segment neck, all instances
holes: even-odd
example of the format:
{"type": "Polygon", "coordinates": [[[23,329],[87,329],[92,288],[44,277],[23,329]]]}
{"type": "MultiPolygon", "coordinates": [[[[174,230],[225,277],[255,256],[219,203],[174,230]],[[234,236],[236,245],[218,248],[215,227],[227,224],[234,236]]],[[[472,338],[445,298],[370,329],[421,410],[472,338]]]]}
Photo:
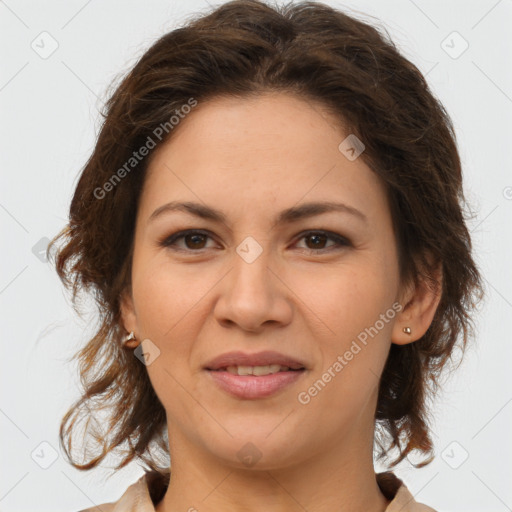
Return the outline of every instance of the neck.
{"type": "Polygon", "coordinates": [[[369,424],[361,417],[362,423],[353,425],[352,431],[338,437],[342,438],[336,446],[328,445],[323,452],[317,452],[309,458],[288,466],[273,469],[239,468],[206,454],[176,429],[169,429],[169,440],[173,440],[171,448],[172,471],[170,484],[163,499],[156,507],[156,512],[171,512],[200,510],[204,512],[228,511],[233,512],[288,512],[292,511],[325,512],[336,510],[340,512],[384,512],[389,502],[382,493],[377,483],[373,466],[373,424],[367,435],[361,435],[361,424],[369,424]]]}

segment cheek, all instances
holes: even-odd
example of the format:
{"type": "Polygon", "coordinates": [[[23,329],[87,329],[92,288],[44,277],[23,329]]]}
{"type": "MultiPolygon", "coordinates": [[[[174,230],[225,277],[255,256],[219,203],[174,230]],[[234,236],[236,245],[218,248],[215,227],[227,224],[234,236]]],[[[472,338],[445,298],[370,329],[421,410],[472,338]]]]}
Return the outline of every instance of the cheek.
{"type": "Polygon", "coordinates": [[[178,337],[183,340],[187,331],[192,332],[196,324],[193,320],[199,304],[216,282],[215,276],[202,273],[199,280],[197,269],[183,266],[179,268],[170,265],[168,261],[158,261],[155,257],[152,261],[148,261],[135,269],[133,281],[133,293],[141,329],[149,336],[151,335],[162,341],[178,337]]]}
{"type": "Polygon", "coordinates": [[[204,319],[205,312],[202,301],[218,279],[198,278],[197,270],[173,268],[168,262],[159,262],[154,259],[143,264],[136,268],[133,277],[133,292],[137,313],[138,324],[143,338],[149,338],[160,350],[158,358],[146,368],[155,392],[168,411],[186,411],[190,406],[190,393],[195,394],[195,381],[190,379],[190,363],[193,346],[204,319]],[[184,392],[181,383],[185,382],[188,392],[184,392]]]}
{"type": "Polygon", "coordinates": [[[304,302],[318,320],[319,334],[325,333],[325,339],[332,339],[336,345],[343,344],[355,337],[366,328],[372,325],[391,308],[397,292],[397,279],[396,270],[391,263],[378,262],[370,258],[362,258],[356,263],[351,263],[303,273],[301,277],[297,276],[295,282],[298,296],[305,298],[304,302]]]}
{"type": "Polygon", "coordinates": [[[328,276],[308,276],[304,291],[309,288],[308,305],[315,314],[312,318],[315,323],[311,330],[316,342],[321,359],[321,366],[310,384],[314,385],[313,393],[318,392],[318,397],[313,400],[320,411],[329,404],[336,404],[340,407],[332,409],[328,414],[335,423],[358,410],[375,394],[381,372],[386,360],[390,345],[391,332],[396,312],[392,307],[395,299],[397,286],[397,271],[392,261],[386,261],[382,258],[367,257],[359,259],[357,264],[353,263],[330,271],[328,276]],[[316,317],[321,319],[316,329],[316,317]]]}
{"type": "Polygon", "coordinates": [[[367,410],[366,406],[377,395],[379,379],[389,351],[392,325],[395,312],[392,306],[394,299],[394,289],[385,272],[370,271],[372,267],[365,266],[358,269],[353,267],[348,271],[333,273],[321,289],[315,288],[308,298],[308,304],[315,313],[312,320],[315,324],[311,331],[320,356],[320,365],[301,391],[305,393],[301,398],[309,402],[307,407],[317,412],[310,414],[314,417],[321,416],[327,429],[336,430],[340,425],[353,423],[356,416],[367,410]],[[316,329],[316,314],[322,319],[316,329]]]}

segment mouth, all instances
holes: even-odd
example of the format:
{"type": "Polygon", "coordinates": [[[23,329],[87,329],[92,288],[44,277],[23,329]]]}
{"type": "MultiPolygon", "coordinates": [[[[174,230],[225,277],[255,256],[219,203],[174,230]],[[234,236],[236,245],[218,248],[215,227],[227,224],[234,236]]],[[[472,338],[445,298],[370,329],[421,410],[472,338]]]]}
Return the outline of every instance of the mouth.
{"type": "Polygon", "coordinates": [[[274,351],[268,350],[256,353],[248,353],[240,351],[234,351],[221,354],[208,362],[203,368],[213,371],[228,371],[231,373],[235,372],[241,375],[265,375],[269,373],[276,373],[282,371],[292,371],[306,369],[306,361],[274,351]]]}
{"type": "Polygon", "coordinates": [[[268,398],[290,387],[304,376],[306,369],[302,368],[292,369],[286,366],[274,365],[252,367],[244,366],[231,366],[214,370],[212,369],[207,369],[207,374],[218,388],[232,397],[245,400],[254,400],[268,398]]]}
{"type": "Polygon", "coordinates": [[[256,366],[238,365],[234,365],[223,367],[216,369],[206,368],[207,370],[217,372],[227,372],[234,375],[243,376],[256,376],[258,377],[270,375],[278,373],[289,372],[299,372],[306,369],[304,367],[294,368],[277,364],[273,364],[269,365],[256,366]]]}
{"type": "Polygon", "coordinates": [[[248,353],[239,351],[227,352],[216,357],[205,366],[206,373],[219,388],[231,396],[243,399],[259,399],[269,397],[290,386],[302,378],[307,371],[305,360],[299,360],[294,357],[274,351],[268,350],[256,353],[248,353]]]}

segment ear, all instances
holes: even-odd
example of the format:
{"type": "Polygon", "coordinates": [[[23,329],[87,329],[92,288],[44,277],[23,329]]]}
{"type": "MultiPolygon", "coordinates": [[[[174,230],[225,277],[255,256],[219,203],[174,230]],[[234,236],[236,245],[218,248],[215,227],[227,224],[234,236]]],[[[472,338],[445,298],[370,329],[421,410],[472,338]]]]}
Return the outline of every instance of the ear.
{"type": "Polygon", "coordinates": [[[135,339],[124,342],[125,347],[136,348],[140,343],[137,336],[138,329],[135,310],[133,303],[133,298],[129,289],[125,289],[121,294],[120,299],[121,318],[124,329],[129,333],[133,331],[135,335],[135,339]]]}
{"type": "Polygon", "coordinates": [[[396,317],[391,336],[391,342],[401,346],[415,341],[421,338],[426,332],[431,324],[440,301],[442,292],[442,265],[440,261],[432,272],[433,283],[420,274],[417,285],[414,282],[407,284],[401,294],[399,302],[403,307],[396,317]],[[403,331],[407,326],[411,330],[410,335],[403,331]]]}

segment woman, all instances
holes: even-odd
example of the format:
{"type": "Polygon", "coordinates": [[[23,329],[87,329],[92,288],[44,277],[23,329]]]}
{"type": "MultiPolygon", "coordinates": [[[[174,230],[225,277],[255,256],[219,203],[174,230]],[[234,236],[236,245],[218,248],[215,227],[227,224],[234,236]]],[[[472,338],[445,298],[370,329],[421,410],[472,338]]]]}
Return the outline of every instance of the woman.
{"type": "Polygon", "coordinates": [[[120,455],[118,470],[135,459],[144,462],[146,473],[116,501],[90,510],[175,512],[179,510],[352,511],[433,511],[415,500],[403,482],[390,471],[374,474],[373,451],[392,468],[412,452],[420,452],[425,466],[434,458],[426,404],[436,389],[438,378],[459,338],[463,348],[472,330],[471,311],[481,294],[481,278],[472,258],[470,236],[464,222],[461,166],[451,121],[416,67],[399,54],[392,42],[371,26],[315,1],[274,8],[255,0],[236,0],[165,35],[147,51],[110,98],[98,142],[81,175],[71,204],[69,226],[52,241],[65,240],[56,257],[57,272],[76,297],[82,288],[94,292],[103,320],[94,338],[78,354],[84,394],[63,419],[59,436],[73,467],[86,470],[96,467],[110,452],[120,455]],[[71,456],[80,417],[88,418],[86,457],[80,461],[71,456]],[[109,413],[100,420],[95,419],[101,408],[109,413]]]}

